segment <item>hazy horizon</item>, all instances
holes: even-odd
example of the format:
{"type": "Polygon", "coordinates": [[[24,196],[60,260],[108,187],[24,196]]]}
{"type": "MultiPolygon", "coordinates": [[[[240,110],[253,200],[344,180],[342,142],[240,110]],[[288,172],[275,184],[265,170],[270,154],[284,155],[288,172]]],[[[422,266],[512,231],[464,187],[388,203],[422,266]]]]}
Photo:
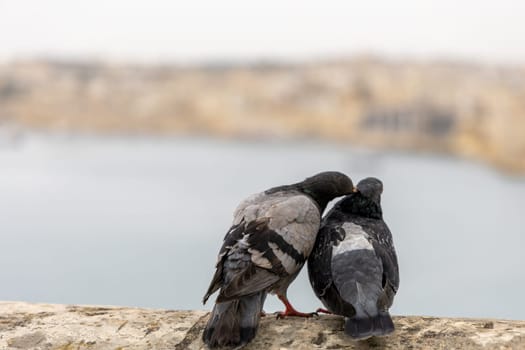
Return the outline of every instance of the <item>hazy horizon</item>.
{"type": "Polygon", "coordinates": [[[269,1],[262,3],[247,3],[237,0],[214,3],[205,2],[139,1],[131,3],[120,0],[104,1],[98,0],[87,3],[56,0],[42,2],[31,0],[17,1],[5,0],[0,2],[0,61],[10,61],[18,59],[53,58],[68,60],[91,60],[138,63],[193,63],[215,61],[237,62],[270,61],[297,61],[365,55],[379,56],[394,59],[452,60],[502,64],[525,64],[525,23],[522,19],[525,3],[517,0],[493,1],[464,1],[459,3],[449,0],[439,2],[404,0],[388,3],[376,1],[353,3],[342,1],[331,2],[330,6],[320,1],[304,3],[269,1]]]}

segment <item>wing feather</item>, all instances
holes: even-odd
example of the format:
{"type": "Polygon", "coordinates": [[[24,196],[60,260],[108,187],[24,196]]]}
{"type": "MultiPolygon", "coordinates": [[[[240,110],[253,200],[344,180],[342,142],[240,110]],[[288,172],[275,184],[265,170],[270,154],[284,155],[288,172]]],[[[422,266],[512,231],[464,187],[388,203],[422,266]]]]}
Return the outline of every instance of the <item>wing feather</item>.
{"type": "Polygon", "coordinates": [[[204,300],[219,289],[221,290],[217,301],[224,301],[255,293],[268,288],[285,278],[298,272],[311,252],[320,221],[320,215],[319,211],[311,199],[304,195],[295,193],[291,195],[274,194],[270,195],[262,194],[253,195],[239,205],[235,212],[233,225],[226,235],[219,254],[216,271],[204,300]]]}
{"type": "Polygon", "coordinates": [[[344,239],[334,246],[331,264],[333,282],[339,292],[342,299],[354,306],[358,315],[362,312],[370,314],[377,312],[377,302],[383,293],[382,285],[381,285],[383,270],[381,260],[377,257],[369,236],[362,230],[361,226],[349,223],[344,223],[341,228],[344,232],[344,239]]]}

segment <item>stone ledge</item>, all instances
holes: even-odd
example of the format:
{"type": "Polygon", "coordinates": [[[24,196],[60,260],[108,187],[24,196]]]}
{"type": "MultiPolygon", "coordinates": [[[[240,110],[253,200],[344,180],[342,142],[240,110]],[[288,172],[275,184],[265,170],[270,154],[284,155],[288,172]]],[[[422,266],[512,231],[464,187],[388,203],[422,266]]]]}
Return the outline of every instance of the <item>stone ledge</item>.
{"type": "MultiPolygon", "coordinates": [[[[0,302],[0,349],[12,350],[23,349],[48,350],[97,350],[101,349],[124,350],[155,349],[205,349],[200,338],[209,313],[202,311],[180,311],[145,309],[121,307],[33,304],[21,302],[0,302]]],[[[277,320],[270,315],[263,319],[257,336],[247,349],[373,349],[525,349],[525,321],[516,321],[425,317],[419,316],[402,316],[394,317],[396,332],[391,336],[356,342],[344,335],[342,317],[322,316],[312,319],[295,319],[277,320]]]]}

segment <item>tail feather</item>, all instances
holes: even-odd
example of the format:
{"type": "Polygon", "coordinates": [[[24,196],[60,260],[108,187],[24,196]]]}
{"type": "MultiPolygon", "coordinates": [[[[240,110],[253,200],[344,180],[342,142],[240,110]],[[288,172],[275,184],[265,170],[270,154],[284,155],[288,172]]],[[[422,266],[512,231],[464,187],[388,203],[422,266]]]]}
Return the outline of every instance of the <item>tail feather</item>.
{"type": "Polygon", "coordinates": [[[374,336],[384,336],[394,332],[394,325],[389,313],[387,312],[381,312],[376,315],[369,317],[357,317],[347,318],[345,322],[345,333],[356,339],[365,339],[374,336]]]}
{"type": "Polygon", "coordinates": [[[227,346],[238,346],[246,344],[254,338],[258,327],[265,298],[266,298],[266,292],[261,292],[256,294],[238,299],[215,304],[203,334],[203,341],[211,348],[227,346]]]}

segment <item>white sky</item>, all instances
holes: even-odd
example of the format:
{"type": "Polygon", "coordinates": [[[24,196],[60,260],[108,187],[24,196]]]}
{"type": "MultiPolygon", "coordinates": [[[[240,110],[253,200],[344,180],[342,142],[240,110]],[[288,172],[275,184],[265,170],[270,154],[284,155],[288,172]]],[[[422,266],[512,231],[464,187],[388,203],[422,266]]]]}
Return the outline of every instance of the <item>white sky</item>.
{"type": "Polygon", "coordinates": [[[308,59],[327,56],[372,53],[398,57],[436,58],[454,58],[501,63],[525,63],[525,0],[381,0],[294,1],[276,0],[249,1],[245,0],[186,1],[162,0],[0,0],[0,60],[35,57],[95,58],[107,60],[148,62],[171,61],[207,61],[217,59],[308,59]]]}

